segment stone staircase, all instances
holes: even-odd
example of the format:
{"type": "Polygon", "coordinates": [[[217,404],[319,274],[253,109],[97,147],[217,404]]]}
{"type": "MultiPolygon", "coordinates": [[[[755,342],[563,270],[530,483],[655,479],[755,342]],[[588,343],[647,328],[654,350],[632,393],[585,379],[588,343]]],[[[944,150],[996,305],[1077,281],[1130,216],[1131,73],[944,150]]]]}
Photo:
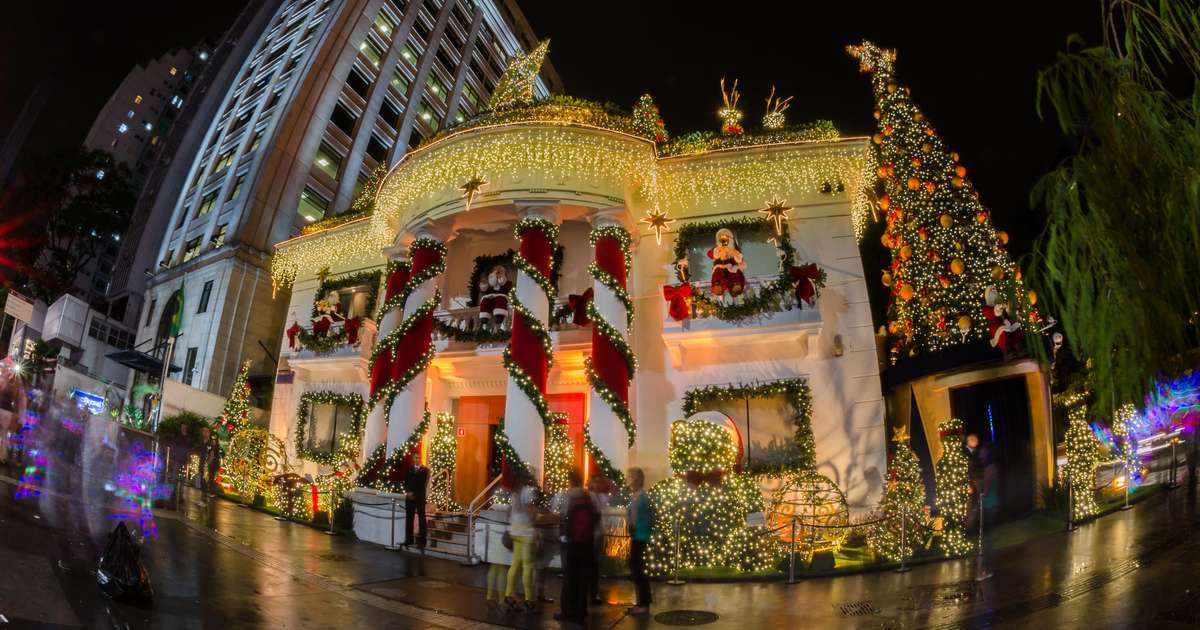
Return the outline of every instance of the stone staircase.
{"type": "Polygon", "coordinates": [[[429,555],[458,561],[462,563],[468,563],[468,519],[464,513],[446,513],[430,514],[427,519],[427,539],[425,553],[429,555]]]}

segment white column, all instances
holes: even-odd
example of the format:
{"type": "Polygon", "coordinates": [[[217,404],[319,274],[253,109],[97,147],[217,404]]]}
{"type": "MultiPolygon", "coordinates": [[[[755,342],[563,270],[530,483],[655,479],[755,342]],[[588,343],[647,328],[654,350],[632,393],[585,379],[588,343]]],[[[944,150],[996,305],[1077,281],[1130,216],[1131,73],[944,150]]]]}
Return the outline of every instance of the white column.
{"type": "MultiPolygon", "coordinates": [[[[544,471],[544,425],[536,408],[519,386],[510,377],[506,387],[505,414],[505,431],[513,448],[522,460],[530,464],[539,482],[544,471]]],[[[550,305],[544,292],[534,279],[519,271],[514,291],[519,301],[531,311],[548,330],[550,305]]],[[[520,217],[544,218],[556,223],[555,202],[548,201],[541,203],[521,203],[520,217]]]]}
{"type": "MultiPolygon", "coordinates": [[[[589,434],[596,447],[605,455],[616,470],[624,472],[628,468],[629,460],[628,436],[624,424],[611,407],[592,389],[589,394],[589,434]]],[[[624,303],[618,299],[615,293],[599,281],[593,280],[594,305],[601,317],[619,331],[624,339],[628,340],[627,310],[624,303]]],[[[622,226],[615,216],[618,210],[614,209],[596,213],[591,220],[593,229],[609,226],[622,226]]],[[[628,289],[629,279],[627,273],[626,284],[628,289]]]]}
{"type": "MultiPolygon", "coordinates": [[[[364,459],[370,456],[380,444],[384,443],[387,437],[387,423],[384,413],[384,405],[375,405],[369,412],[364,430],[362,454],[364,459]]],[[[377,339],[382,339],[397,327],[402,320],[400,310],[394,309],[382,315],[379,325],[377,339]]],[[[383,250],[390,261],[405,260],[408,256],[407,246],[396,246],[383,250]]],[[[369,385],[370,374],[368,372],[367,377],[369,385]]],[[[387,279],[385,276],[384,281],[386,286],[387,279]]]]}

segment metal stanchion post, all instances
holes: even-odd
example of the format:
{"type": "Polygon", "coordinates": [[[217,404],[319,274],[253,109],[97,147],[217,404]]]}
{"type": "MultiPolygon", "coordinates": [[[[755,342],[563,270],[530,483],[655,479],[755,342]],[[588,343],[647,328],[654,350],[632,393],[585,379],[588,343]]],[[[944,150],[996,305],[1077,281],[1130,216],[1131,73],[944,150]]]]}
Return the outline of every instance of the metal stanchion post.
{"type": "Polygon", "coordinates": [[[912,569],[906,565],[907,554],[906,527],[906,514],[901,510],[901,543],[900,552],[901,558],[900,565],[895,571],[898,573],[902,573],[910,571],[912,569]]]}
{"type": "Polygon", "coordinates": [[[979,520],[978,537],[978,548],[977,555],[982,557],[983,553],[982,545],[983,539],[984,520],[983,503],[983,493],[979,493],[978,520],[979,520]]]}
{"type": "Polygon", "coordinates": [[[1125,482],[1124,487],[1124,503],[1120,510],[1127,510],[1131,508],[1129,501],[1130,493],[1130,489],[1132,482],[1131,470],[1129,466],[1127,459],[1124,465],[1125,482]]]}
{"type": "Polygon", "coordinates": [[[390,499],[391,503],[391,518],[390,522],[391,540],[390,549],[395,549],[395,528],[396,506],[395,498],[394,497],[390,499]]]}
{"type": "Polygon", "coordinates": [[[681,585],[686,582],[679,578],[680,557],[680,551],[679,547],[680,541],[680,524],[681,518],[678,512],[676,514],[674,532],[674,569],[673,578],[666,583],[673,585],[681,585]]]}
{"type": "Polygon", "coordinates": [[[1067,475],[1068,496],[1067,515],[1067,524],[1066,531],[1074,531],[1077,527],[1074,518],[1074,485],[1069,475],[1067,475]]]}
{"type": "Polygon", "coordinates": [[[791,521],[791,535],[790,544],[789,567],[789,575],[787,583],[792,584],[796,582],[794,568],[795,570],[796,544],[796,518],[793,514],[791,521]]]}
{"type": "Polygon", "coordinates": [[[335,535],[334,528],[334,504],[333,500],[334,496],[332,488],[328,493],[329,495],[328,519],[329,523],[329,530],[322,532],[328,535],[335,535]]]}

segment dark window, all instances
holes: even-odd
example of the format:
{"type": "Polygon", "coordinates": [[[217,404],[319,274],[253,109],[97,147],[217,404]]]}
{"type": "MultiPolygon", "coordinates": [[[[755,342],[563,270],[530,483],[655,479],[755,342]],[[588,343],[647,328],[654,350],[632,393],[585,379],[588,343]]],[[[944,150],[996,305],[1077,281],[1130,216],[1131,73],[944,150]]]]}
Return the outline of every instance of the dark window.
{"type": "Polygon", "coordinates": [[[357,117],[353,114],[340,103],[335,106],[334,111],[330,118],[331,122],[348,136],[352,136],[357,117]]]}
{"type": "Polygon", "coordinates": [[[370,87],[370,83],[358,70],[351,70],[347,82],[351,89],[362,97],[366,98],[370,87]]]}
{"type": "Polygon", "coordinates": [[[183,374],[183,384],[192,385],[193,381],[193,374],[195,370],[198,352],[198,348],[194,347],[187,349],[186,357],[183,374]]]}
{"type": "Polygon", "coordinates": [[[413,27],[416,32],[425,42],[429,41],[430,28],[425,23],[421,16],[418,16],[414,23],[413,27]]]}
{"type": "Polygon", "coordinates": [[[269,110],[277,104],[281,97],[282,90],[273,93],[267,102],[264,108],[264,111],[269,110]]]}
{"type": "Polygon", "coordinates": [[[389,0],[392,5],[401,16],[407,4],[406,0],[389,0]]]}
{"type": "Polygon", "coordinates": [[[386,161],[388,150],[388,146],[377,137],[373,133],[366,149],[367,154],[380,163],[382,163],[386,161]]]}
{"type": "Polygon", "coordinates": [[[444,46],[439,46],[436,55],[437,60],[441,63],[443,68],[450,69],[455,68],[457,65],[453,61],[450,53],[446,50],[444,46]]]}
{"type": "Polygon", "coordinates": [[[197,314],[206,312],[208,307],[213,287],[213,280],[209,280],[205,282],[202,290],[202,294],[198,305],[197,314]]]}
{"type": "Polygon", "coordinates": [[[472,21],[471,19],[463,9],[462,5],[456,2],[452,10],[452,13],[455,18],[462,26],[464,30],[468,29],[472,21]]]}
{"type": "Polygon", "coordinates": [[[390,100],[384,99],[379,112],[379,117],[394,129],[399,127],[399,122],[401,113],[397,106],[393,104],[390,100]]]}

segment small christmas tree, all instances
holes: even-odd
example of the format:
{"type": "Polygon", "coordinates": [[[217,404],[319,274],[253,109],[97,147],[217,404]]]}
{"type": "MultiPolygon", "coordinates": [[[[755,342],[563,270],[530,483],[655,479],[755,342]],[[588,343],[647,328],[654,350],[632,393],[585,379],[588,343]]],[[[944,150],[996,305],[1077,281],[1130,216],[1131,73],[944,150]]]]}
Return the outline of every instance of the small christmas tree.
{"type": "Polygon", "coordinates": [[[633,107],[633,119],[634,125],[640,135],[651,139],[658,144],[668,140],[668,134],[663,120],[650,94],[643,94],[633,107]]]}
{"type": "Polygon", "coordinates": [[[952,418],[938,425],[942,443],[942,455],[936,465],[935,476],[937,494],[936,503],[939,513],[943,520],[941,536],[943,553],[951,556],[965,554],[972,546],[967,537],[966,521],[971,495],[969,491],[969,464],[963,443],[963,424],[960,419],[952,418]]]}
{"type": "Polygon", "coordinates": [[[439,509],[454,511],[460,508],[453,498],[454,490],[454,480],[457,452],[456,423],[454,417],[446,413],[440,413],[436,415],[437,422],[435,432],[430,438],[429,449],[429,466],[432,479],[430,494],[430,499],[439,509]]]}
{"type": "Polygon", "coordinates": [[[895,51],[882,49],[870,42],[848,47],[848,52],[860,61],[860,70],[871,75],[879,130],[871,139],[876,152],[878,208],[886,216],[886,228],[880,240],[891,251],[892,261],[881,280],[891,293],[886,326],[893,363],[900,358],[983,340],[1008,353],[1020,345],[1022,328],[1034,329],[1040,320],[1033,307],[1037,295],[1022,289],[1021,273],[1006,250],[1007,234],[994,228],[990,212],[982,205],[965,167],[910,98],[909,89],[898,82],[894,71],[895,51]]]}
{"type": "Polygon", "coordinates": [[[910,447],[907,428],[897,429],[894,439],[895,449],[888,468],[888,478],[885,494],[881,503],[879,518],[883,519],[869,530],[868,544],[876,554],[892,561],[900,561],[911,557],[920,544],[921,537],[918,525],[924,523],[925,488],[918,458],[910,447]]]}
{"type": "Polygon", "coordinates": [[[549,40],[544,40],[527,54],[516,53],[511,59],[508,66],[499,80],[488,104],[488,110],[494,110],[531,103],[534,99],[534,85],[548,50],[549,40]]]}
{"type": "Polygon", "coordinates": [[[559,421],[550,425],[547,431],[545,445],[545,473],[543,483],[545,494],[552,496],[568,487],[568,474],[574,467],[574,450],[568,434],[568,428],[564,416],[560,416],[559,421]]]}
{"type": "Polygon", "coordinates": [[[1100,509],[1095,499],[1096,472],[1101,460],[1102,446],[1087,422],[1087,405],[1081,402],[1068,410],[1069,425],[1065,437],[1067,464],[1064,470],[1065,482],[1070,486],[1072,497],[1072,520],[1080,520],[1096,515],[1100,509]]]}
{"type": "Polygon", "coordinates": [[[218,428],[230,436],[251,425],[250,402],[249,404],[250,390],[247,378],[250,361],[246,361],[241,368],[235,380],[229,397],[218,420],[218,428]]]}

